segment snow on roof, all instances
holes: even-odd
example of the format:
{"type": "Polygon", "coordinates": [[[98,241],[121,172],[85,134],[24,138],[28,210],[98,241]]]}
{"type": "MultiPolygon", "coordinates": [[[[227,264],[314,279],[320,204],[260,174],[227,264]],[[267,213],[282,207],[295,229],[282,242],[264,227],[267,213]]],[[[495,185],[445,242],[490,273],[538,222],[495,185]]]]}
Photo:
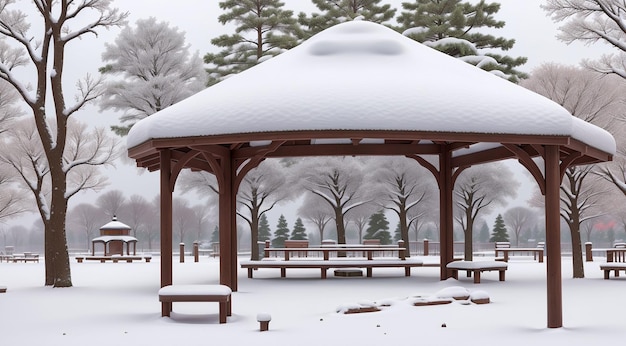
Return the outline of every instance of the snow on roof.
{"type": "Polygon", "coordinates": [[[106,224],[100,227],[101,230],[129,230],[132,228],[131,227],[117,220],[118,219],[114,216],[112,220],[106,224]]]}
{"type": "Polygon", "coordinates": [[[127,243],[130,242],[138,242],[137,238],[130,236],[116,235],[112,235],[110,236],[102,236],[96,237],[92,239],[92,242],[102,242],[107,243],[111,241],[122,241],[127,243]]]}
{"type": "Polygon", "coordinates": [[[318,34],[287,52],[231,77],[141,121],[132,127],[127,139],[127,146],[131,148],[151,139],[252,133],[276,131],[325,130],[388,130],[502,134],[545,135],[570,136],[607,153],[615,154],[615,140],[609,133],[591,124],[576,120],[568,111],[545,97],[410,39],[382,25],[364,21],[352,21],[336,25],[318,34]]]}

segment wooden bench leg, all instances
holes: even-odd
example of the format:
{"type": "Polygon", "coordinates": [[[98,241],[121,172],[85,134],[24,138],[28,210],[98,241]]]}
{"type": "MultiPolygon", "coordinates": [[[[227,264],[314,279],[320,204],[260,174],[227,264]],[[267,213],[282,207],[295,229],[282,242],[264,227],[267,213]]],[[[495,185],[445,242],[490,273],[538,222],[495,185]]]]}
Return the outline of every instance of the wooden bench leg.
{"type": "Polygon", "coordinates": [[[281,277],[283,278],[286,277],[286,268],[280,268],[281,273],[281,277]]]}
{"type": "Polygon", "coordinates": [[[248,268],[248,278],[253,278],[253,270],[252,268],[248,268]]]}
{"type": "Polygon", "coordinates": [[[476,284],[480,283],[480,270],[474,270],[474,283],[476,284]]]}
{"type": "Polygon", "coordinates": [[[617,269],[614,271],[614,275],[616,278],[619,277],[619,269],[617,269]]]}
{"type": "Polygon", "coordinates": [[[405,276],[407,276],[407,277],[411,275],[411,267],[407,267],[409,266],[405,267],[405,276]]]}
{"type": "Polygon", "coordinates": [[[321,270],[321,279],[326,279],[327,277],[327,268],[320,268],[321,270]]]}
{"type": "Polygon", "coordinates": [[[366,270],[366,276],[368,277],[372,277],[372,267],[367,267],[366,270]]]}
{"type": "Polygon", "coordinates": [[[170,302],[162,302],[162,317],[169,317],[172,310],[172,303],[170,302]]]}
{"type": "Polygon", "coordinates": [[[219,321],[221,324],[227,322],[228,308],[228,302],[219,302],[219,321]]]}
{"type": "Polygon", "coordinates": [[[604,279],[608,279],[607,280],[609,279],[610,271],[611,270],[604,270],[604,279]]]}
{"type": "Polygon", "coordinates": [[[499,281],[505,281],[505,270],[500,270],[499,273],[499,281]]]}

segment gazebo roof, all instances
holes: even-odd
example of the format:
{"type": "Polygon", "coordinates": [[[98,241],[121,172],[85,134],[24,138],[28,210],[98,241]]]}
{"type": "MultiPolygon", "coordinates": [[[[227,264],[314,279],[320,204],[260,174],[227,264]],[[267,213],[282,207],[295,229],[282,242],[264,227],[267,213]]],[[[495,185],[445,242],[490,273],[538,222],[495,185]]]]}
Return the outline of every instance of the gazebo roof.
{"type": "Polygon", "coordinates": [[[112,220],[106,224],[100,227],[100,230],[131,230],[131,227],[117,220],[118,219],[114,216],[112,220]]]}
{"type": "MultiPolygon", "coordinates": [[[[329,137],[337,144],[337,131],[368,131],[372,143],[389,138],[389,132],[404,138],[407,132],[430,133],[421,139],[434,140],[456,137],[461,140],[464,134],[482,134],[481,142],[503,142],[503,134],[514,143],[520,143],[516,136],[533,136],[533,141],[542,141],[541,137],[561,137],[574,140],[611,155],[615,154],[615,141],[608,132],[574,117],[565,109],[548,99],[515,84],[416,42],[382,25],[364,21],[351,21],[329,28],[293,49],[202,91],[137,123],[130,132],[126,143],[130,149],[152,140],[197,137],[213,137],[211,144],[230,143],[233,135],[240,135],[237,140],[254,146],[267,144],[278,133],[289,133],[293,136],[300,132],[317,131],[324,134],[310,138],[310,144],[327,143],[329,137]]],[[[367,139],[360,138],[360,144],[367,143],[367,139]]]]}

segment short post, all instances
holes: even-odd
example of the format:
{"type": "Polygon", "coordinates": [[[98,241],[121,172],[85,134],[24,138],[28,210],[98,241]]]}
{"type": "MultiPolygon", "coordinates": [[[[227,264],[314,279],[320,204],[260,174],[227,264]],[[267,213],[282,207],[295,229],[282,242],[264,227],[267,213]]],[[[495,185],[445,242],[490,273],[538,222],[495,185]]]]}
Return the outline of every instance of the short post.
{"type": "Polygon", "coordinates": [[[429,241],[428,239],[424,239],[423,242],[423,254],[424,256],[428,256],[429,254],[429,241]]]}
{"type": "Polygon", "coordinates": [[[199,245],[198,241],[194,241],[193,246],[193,250],[194,262],[199,262],[199,245]]]}
{"type": "Polygon", "coordinates": [[[180,263],[184,263],[184,247],[185,247],[184,243],[180,243],[179,246],[179,255],[180,263]]]}
{"type": "Polygon", "coordinates": [[[592,248],[592,243],[590,242],[586,242],[585,245],[586,260],[587,262],[591,262],[593,261],[592,248]]]}
{"type": "Polygon", "coordinates": [[[270,256],[268,249],[270,248],[270,244],[271,244],[270,240],[265,240],[265,245],[264,256],[265,258],[269,258],[270,256]]]}
{"type": "Polygon", "coordinates": [[[271,321],[271,317],[270,314],[264,313],[261,313],[257,314],[257,320],[260,324],[260,330],[261,332],[269,330],[269,322],[271,321]]]}
{"type": "MultiPolygon", "coordinates": [[[[399,258],[403,260],[407,257],[408,247],[407,249],[406,247],[404,251],[399,251],[399,258]]],[[[402,240],[398,240],[398,247],[400,248],[404,248],[405,246],[404,247],[405,243],[404,240],[400,239],[402,240]]]]}

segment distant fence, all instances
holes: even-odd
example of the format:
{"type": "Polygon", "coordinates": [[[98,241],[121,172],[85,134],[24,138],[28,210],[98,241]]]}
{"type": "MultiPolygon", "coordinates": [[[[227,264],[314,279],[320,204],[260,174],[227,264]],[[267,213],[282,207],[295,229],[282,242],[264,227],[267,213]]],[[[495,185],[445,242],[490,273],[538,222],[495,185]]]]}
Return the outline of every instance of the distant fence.
{"type": "MultiPolygon", "coordinates": [[[[440,255],[440,242],[436,241],[430,241],[426,240],[424,241],[410,241],[409,246],[411,254],[416,255],[440,255]]],[[[483,243],[474,242],[473,245],[473,249],[474,253],[487,252],[493,252],[495,246],[493,242],[483,243]]],[[[465,241],[454,241],[453,247],[454,255],[459,256],[464,254],[465,241]]],[[[561,252],[564,256],[572,253],[572,247],[571,243],[561,243],[561,252]]],[[[536,246],[536,244],[520,243],[519,247],[531,247],[536,246]]]]}

